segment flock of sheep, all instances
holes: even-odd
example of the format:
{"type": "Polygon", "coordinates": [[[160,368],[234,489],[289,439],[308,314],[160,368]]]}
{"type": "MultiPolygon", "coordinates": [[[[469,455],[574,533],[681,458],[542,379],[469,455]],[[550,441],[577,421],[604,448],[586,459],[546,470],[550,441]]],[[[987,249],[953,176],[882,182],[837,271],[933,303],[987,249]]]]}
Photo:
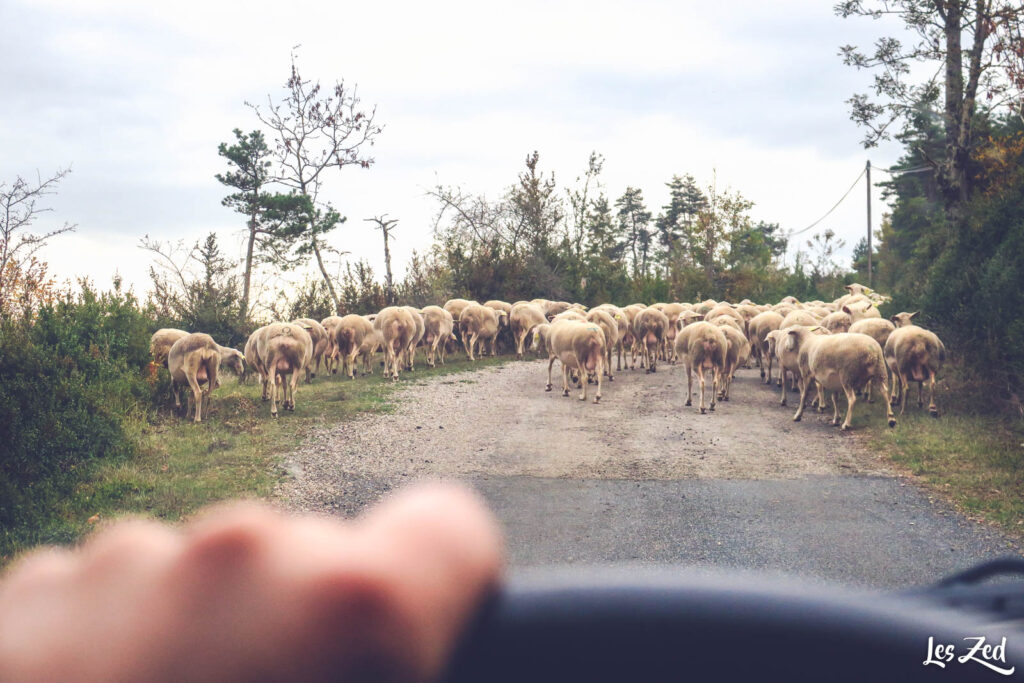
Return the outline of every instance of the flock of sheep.
{"type": "Polygon", "coordinates": [[[197,423],[208,408],[210,391],[218,386],[217,373],[224,363],[243,376],[247,368],[260,374],[263,398],[270,401],[272,415],[276,417],[279,390],[285,410],[294,410],[296,387],[303,372],[308,383],[320,369],[354,378],[358,361],[364,374],[371,373],[376,352],[383,350],[384,375],[397,380],[402,368],[413,370],[418,348],[423,346],[430,366],[444,362],[451,345],[460,342],[470,360],[486,352],[496,355],[499,336],[507,334],[521,359],[528,345],[549,357],[546,391],[551,391],[554,360],[561,361],[563,396],[569,396],[571,382],[581,388],[580,400],[587,400],[588,384],[596,384],[595,404],[602,398],[603,378],[614,381],[614,372],[622,370],[624,355],[628,366],[655,373],[659,361],[684,364],[688,379],[686,406],[692,405],[693,375],[698,378],[701,414],[707,410],[706,397],[710,375],[710,411],[718,400],[728,400],[735,369],[755,361],[766,383],[770,384],[777,364],[782,406],[787,404],[787,389],[801,391],[795,420],[799,421],[810,398],[821,412],[831,398],[834,425],[840,425],[837,395],[845,394],[848,408],[841,429],[849,429],[858,394],[871,399],[873,388],[884,398],[889,426],[895,426],[894,407],[904,410],[911,382],[918,382],[918,402],[921,407],[923,386],[928,384],[930,414],[939,415],[934,400],[935,377],[945,358],[945,347],[935,334],[911,323],[915,313],[900,313],[886,321],[876,307],[884,299],[860,284],[847,285],[848,294],[832,302],[800,302],[791,296],[774,305],[757,305],[747,300],[735,304],[721,302],[634,304],[620,308],[607,303],[588,309],[580,304],[540,299],[519,302],[450,300],[442,307],[391,306],[371,315],[330,316],[321,321],[305,318],[262,326],[250,336],[243,352],[217,345],[209,335],[170,329],[157,330],[150,343],[154,361],[169,369],[176,406],[180,406],[179,391],[189,385],[188,408],[197,423]]]}

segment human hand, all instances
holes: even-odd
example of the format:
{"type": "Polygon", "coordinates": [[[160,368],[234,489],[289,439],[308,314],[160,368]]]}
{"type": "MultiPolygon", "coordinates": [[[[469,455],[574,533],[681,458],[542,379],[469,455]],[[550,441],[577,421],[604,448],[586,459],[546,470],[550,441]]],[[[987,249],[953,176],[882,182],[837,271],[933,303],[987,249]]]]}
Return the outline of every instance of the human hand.
{"type": "Polygon", "coordinates": [[[428,680],[439,675],[461,630],[501,571],[501,541],[494,519],[475,495],[455,486],[430,485],[400,493],[354,521],[287,516],[250,502],[213,509],[180,530],[148,521],[121,522],[96,534],[77,550],[47,549],[31,554],[12,567],[0,581],[0,680],[411,680],[428,680]]]}

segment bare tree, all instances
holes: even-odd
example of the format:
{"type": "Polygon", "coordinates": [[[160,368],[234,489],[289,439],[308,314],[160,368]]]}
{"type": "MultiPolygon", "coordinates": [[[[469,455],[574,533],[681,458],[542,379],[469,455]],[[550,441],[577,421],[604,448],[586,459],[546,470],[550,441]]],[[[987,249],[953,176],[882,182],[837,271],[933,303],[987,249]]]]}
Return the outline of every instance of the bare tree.
{"type": "Polygon", "coordinates": [[[382,128],[374,122],[375,108],[367,112],[362,110],[356,87],[347,88],[343,81],[337,81],[328,94],[323,92],[320,83],[303,79],[299,72],[294,51],[291,56],[291,73],[285,84],[285,97],[277,102],[268,95],[266,108],[248,103],[260,121],[270,129],[276,138],[274,149],[278,174],[275,180],[309,199],[314,211],[306,222],[308,251],[313,254],[335,304],[339,304],[338,296],[325,264],[323,254],[326,249],[325,235],[344,220],[328,204],[322,209],[318,199],[328,170],[353,165],[368,169],[374,158],[365,155],[366,148],[371,146],[382,128]]]}
{"type": "Polygon", "coordinates": [[[52,176],[45,178],[37,174],[36,182],[28,181],[18,175],[12,183],[0,182],[0,301],[5,300],[7,288],[11,281],[19,279],[18,270],[22,264],[27,264],[44,244],[53,237],[74,230],[76,226],[70,223],[43,233],[31,232],[32,225],[40,215],[53,210],[39,205],[40,200],[55,193],[57,184],[70,173],[70,169],[58,169],[52,176]]]}
{"type": "Polygon", "coordinates": [[[365,219],[363,220],[367,222],[374,222],[381,231],[383,235],[386,276],[385,284],[386,288],[387,304],[394,305],[396,300],[395,297],[389,246],[389,238],[394,227],[398,223],[398,219],[386,220],[387,213],[381,216],[365,219]]]}

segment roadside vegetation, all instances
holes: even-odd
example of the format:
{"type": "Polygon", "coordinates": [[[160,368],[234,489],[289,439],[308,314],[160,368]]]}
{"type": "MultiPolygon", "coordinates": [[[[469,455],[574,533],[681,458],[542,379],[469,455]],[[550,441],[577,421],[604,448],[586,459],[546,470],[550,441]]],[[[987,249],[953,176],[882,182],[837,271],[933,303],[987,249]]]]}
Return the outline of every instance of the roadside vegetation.
{"type": "MultiPolygon", "coordinates": [[[[452,354],[445,365],[431,370],[422,360],[397,383],[382,378],[378,367],[373,375],[349,380],[339,375],[318,375],[311,384],[300,384],[295,412],[283,411],[277,420],[269,418],[269,407],[261,400],[259,382],[244,384],[228,376],[214,395],[210,416],[197,426],[171,409],[165,369],[154,372],[152,407],[131,412],[110,424],[112,431],[121,433],[114,448],[110,443],[96,444],[105,450],[91,455],[81,444],[72,450],[82,458],[66,458],[28,484],[22,482],[3,491],[4,530],[0,536],[0,566],[20,551],[43,543],[72,543],[102,521],[127,514],[140,514],[174,522],[213,502],[242,497],[267,497],[284,474],[279,457],[300,445],[304,435],[316,426],[332,424],[363,412],[388,412],[394,407],[390,397],[397,388],[434,376],[464,372],[507,362],[511,355],[469,362],[462,354],[452,354]],[[11,506],[10,501],[22,501],[20,506],[11,506]]],[[[88,423],[79,423],[71,431],[88,429],[88,423]]]]}

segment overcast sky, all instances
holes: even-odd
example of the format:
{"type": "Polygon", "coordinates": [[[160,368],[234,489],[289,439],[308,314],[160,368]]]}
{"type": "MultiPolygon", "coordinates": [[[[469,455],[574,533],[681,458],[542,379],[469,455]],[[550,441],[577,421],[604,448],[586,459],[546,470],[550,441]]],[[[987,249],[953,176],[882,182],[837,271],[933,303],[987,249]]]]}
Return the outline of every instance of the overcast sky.
{"type": "MultiPolygon", "coordinates": [[[[392,250],[396,270],[402,273],[411,251],[429,246],[435,205],[424,193],[439,182],[495,197],[516,178],[529,151],[539,150],[542,168],[567,186],[582,172],[592,149],[605,156],[604,181],[613,200],[628,185],[640,187],[655,214],[668,199],[665,184],[673,174],[691,173],[705,186],[716,170],[718,185],[734,188],[756,203],[753,216],[796,231],[822,216],[849,187],[870,157],[874,166],[890,166],[900,153],[893,144],[865,152],[844,100],[867,87],[871,76],[844,67],[836,53],[842,43],[866,44],[887,31],[878,21],[835,18],[830,0],[782,0],[745,2],[430,2],[198,2],[152,3],[111,0],[1,0],[0,23],[6,27],[0,50],[0,181],[73,166],[40,226],[67,221],[78,224],[76,233],[59,237],[43,253],[57,275],[88,275],[105,287],[116,269],[141,292],[146,286],[149,255],[137,247],[140,236],[193,241],[215,230],[233,256],[240,257],[242,218],[219,204],[226,191],[213,177],[226,167],[215,151],[235,127],[252,131],[259,123],[244,103],[279,96],[288,73],[290,50],[299,44],[299,65],[305,78],[358,85],[360,96],[385,127],[372,152],[376,162],[369,170],[347,168],[328,179],[324,194],[349,220],[330,237],[333,246],[369,260],[382,273],[381,239],[363,218],[384,213],[400,220],[392,250]]],[[[865,191],[862,183],[819,229],[831,228],[847,241],[846,255],[865,231],[865,191]]],[[[884,208],[876,189],[875,228],[884,208]]]]}

